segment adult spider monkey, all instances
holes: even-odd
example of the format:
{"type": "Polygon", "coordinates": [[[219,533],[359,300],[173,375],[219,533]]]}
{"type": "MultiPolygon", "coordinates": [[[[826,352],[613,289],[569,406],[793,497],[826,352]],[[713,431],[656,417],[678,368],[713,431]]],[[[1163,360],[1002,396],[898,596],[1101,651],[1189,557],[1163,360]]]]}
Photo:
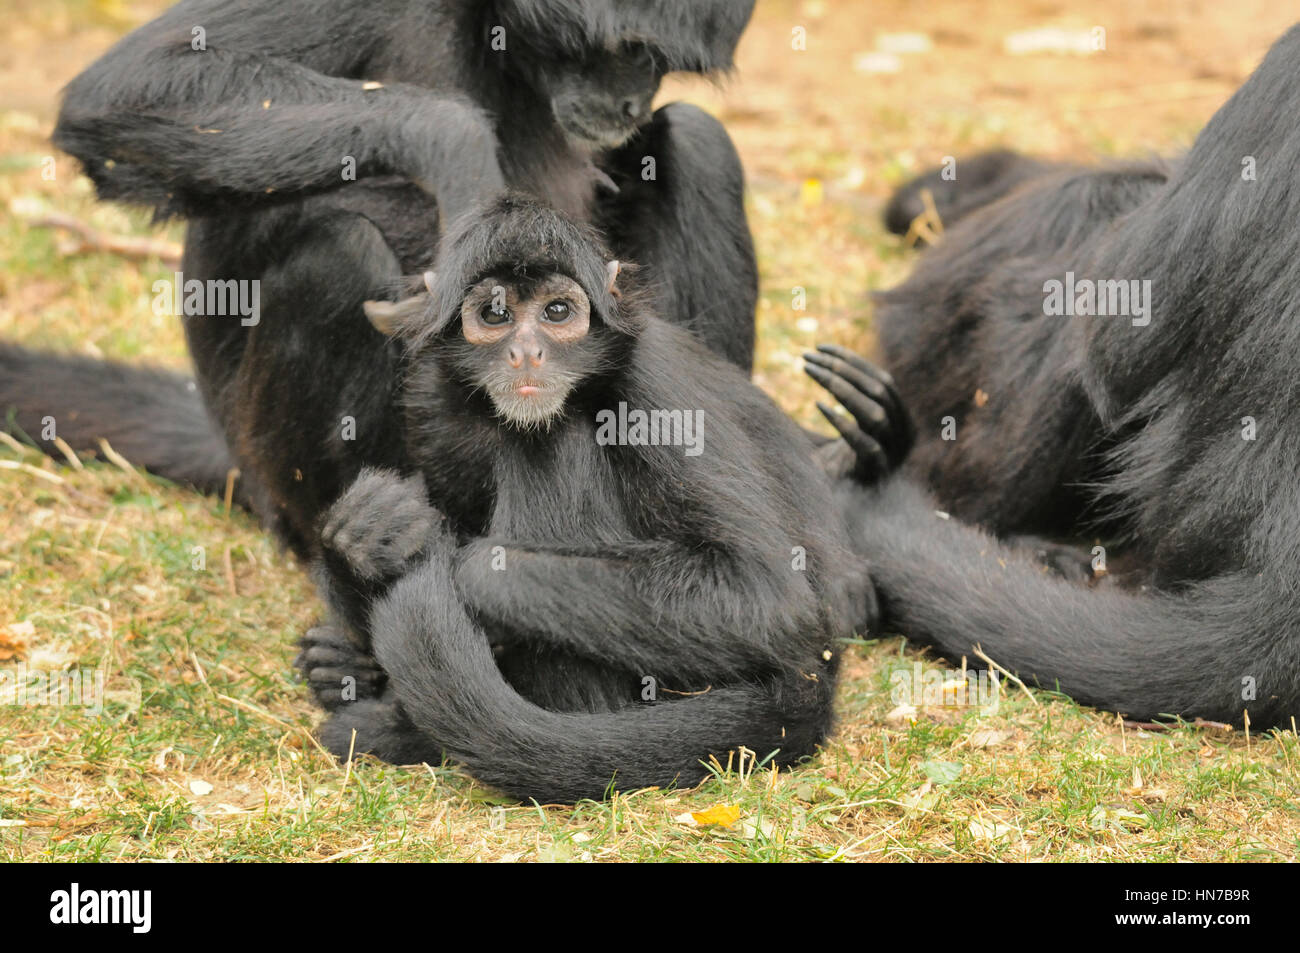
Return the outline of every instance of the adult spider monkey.
{"type": "MultiPolygon", "coordinates": [[[[1165,715],[1288,727],[1300,713],[1300,402],[1294,359],[1300,351],[1300,191],[1300,129],[1293,120],[1300,105],[1300,26],[1282,36],[1250,79],[1212,118],[1186,156],[1176,164],[1142,163],[1091,171],[1046,171],[950,230],[901,287],[884,295],[877,316],[885,361],[921,428],[904,476],[877,490],[839,489],[856,551],[866,556],[884,606],[884,625],[958,658],[979,644],[997,663],[1090,704],[1146,720],[1165,715]],[[1093,590],[1055,578],[999,540],[1024,534],[1102,539],[1119,550],[1107,581],[1093,590]],[[1056,317],[1046,303],[1069,275],[1081,302],[1104,282],[1150,281],[1146,302],[1126,315],[1056,317]]],[[[830,359],[812,369],[836,393],[854,393],[858,386],[830,359]]],[[[1087,549],[1074,555],[1076,566],[1089,566],[1087,549]]]]}
{"type": "Polygon", "coordinates": [[[692,105],[674,104],[651,113],[651,101],[665,72],[727,70],[754,0],[369,0],[361,2],[186,0],[126,37],[69,85],[53,140],[82,161],[102,197],[141,203],[190,219],[183,270],[186,281],[260,281],[260,317],[249,327],[236,317],[187,313],[184,322],[198,387],[184,377],[0,347],[0,410],[34,438],[52,416],[62,437],[79,450],[109,436],[119,453],[164,475],[211,489],[223,487],[232,465],[241,469],[240,495],[299,556],[313,556],[316,519],[365,465],[399,467],[409,464],[394,399],[400,350],[366,325],[361,302],[388,295],[401,275],[424,272],[435,260],[439,230],[446,222],[506,185],[535,194],[600,228],[618,253],[646,267],[660,315],[690,328],[721,355],[747,369],[752,358],[756,268],[742,202],[743,176],[733,146],[720,124],[692,105]]]}
{"type": "MultiPolygon", "coordinates": [[[[875,597],[833,514],[830,487],[804,434],[736,368],[654,313],[653,302],[631,289],[592,233],[524,198],[508,198],[466,223],[448,241],[426,310],[398,317],[397,331],[410,355],[402,386],[408,442],[419,476],[367,470],[330,510],[323,531],[326,595],[354,638],[331,626],[313,631],[300,662],[319,700],[334,712],[320,732],[330,750],[368,752],[401,764],[453,756],[481,780],[517,797],[566,802],[654,785],[695,784],[708,774],[703,761],[745,748],[785,765],[811,754],[829,730],[841,639],[871,624],[875,597]],[[350,675],[362,698],[344,703],[341,690],[350,675]],[[366,654],[370,641],[387,683],[366,654]],[[621,441],[613,420],[631,421],[621,441]],[[647,685],[657,685],[657,701],[647,703],[647,685]]],[[[892,393],[857,405],[870,433],[847,428],[867,456],[875,437],[893,454],[892,393]]]]}

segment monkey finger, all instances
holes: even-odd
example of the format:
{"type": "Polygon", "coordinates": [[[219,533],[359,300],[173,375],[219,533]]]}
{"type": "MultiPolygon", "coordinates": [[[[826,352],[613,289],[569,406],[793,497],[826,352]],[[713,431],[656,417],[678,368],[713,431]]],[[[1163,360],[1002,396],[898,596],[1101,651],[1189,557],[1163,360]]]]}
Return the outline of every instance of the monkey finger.
{"type": "Polygon", "coordinates": [[[890,416],[879,403],[847,379],[817,363],[805,364],[805,372],[830,392],[849,413],[860,428],[869,434],[882,448],[891,445],[893,437],[890,426],[890,416]]]}
{"type": "MultiPolygon", "coordinates": [[[[823,368],[844,378],[857,388],[879,402],[891,400],[890,387],[869,370],[864,368],[862,361],[850,361],[826,349],[835,346],[829,345],[820,345],[818,351],[804,353],[803,358],[806,362],[823,368]]],[[[850,354],[843,349],[838,349],[841,353],[850,354]]]]}
{"type": "Polygon", "coordinates": [[[893,465],[897,465],[909,451],[915,440],[915,427],[891,375],[887,372],[849,350],[836,345],[818,345],[818,353],[804,354],[805,361],[819,365],[843,377],[878,403],[887,414],[893,436],[886,444],[893,465]]]}
{"type": "Polygon", "coordinates": [[[895,380],[889,372],[848,349],[832,344],[818,345],[818,350],[845,361],[853,366],[861,373],[873,379],[885,388],[888,398],[884,404],[891,417],[891,421],[897,430],[905,439],[903,450],[904,455],[910,448],[915,439],[915,427],[899,392],[895,380]]]}
{"type": "Polygon", "coordinates": [[[841,346],[832,344],[819,344],[818,351],[839,359],[851,365],[861,373],[878,381],[885,387],[892,389],[896,386],[892,377],[888,372],[854,352],[841,346]]]}
{"type": "Polygon", "coordinates": [[[346,664],[351,658],[355,657],[355,653],[348,653],[330,645],[314,645],[301,651],[294,661],[294,666],[305,673],[316,667],[324,665],[329,666],[340,664],[346,664]]]}
{"type": "Polygon", "coordinates": [[[369,668],[345,663],[337,666],[317,666],[312,668],[306,673],[309,681],[313,683],[324,684],[341,684],[344,678],[354,679],[357,684],[374,685],[385,679],[387,674],[376,668],[369,668]]]}
{"type": "Polygon", "coordinates": [[[866,433],[852,420],[840,414],[821,402],[817,402],[816,406],[823,415],[839,433],[852,450],[857,460],[855,476],[863,482],[871,483],[888,473],[891,469],[888,457],[878,441],[866,433]]]}

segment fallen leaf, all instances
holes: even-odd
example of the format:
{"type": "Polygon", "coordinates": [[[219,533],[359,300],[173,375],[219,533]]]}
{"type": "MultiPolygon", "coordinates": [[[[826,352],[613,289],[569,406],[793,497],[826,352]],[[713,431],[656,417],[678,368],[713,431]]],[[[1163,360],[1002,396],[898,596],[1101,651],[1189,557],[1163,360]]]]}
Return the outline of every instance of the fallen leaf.
{"type": "Polygon", "coordinates": [[[1008,739],[1012,733],[1008,730],[985,728],[977,730],[971,734],[967,740],[967,744],[973,748],[989,748],[1000,744],[1008,739]]]}
{"type": "Polygon", "coordinates": [[[7,661],[24,656],[30,640],[35,634],[35,626],[29,621],[11,623],[0,628],[0,661],[7,661]]]}
{"type": "Polygon", "coordinates": [[[908,813],[922,813],[931,811],[939,800],[939,794],[933,791],[933,781],[927,780],[917,790],[902,798],[901,802],[908,813]]]}
{"type": "Polygon", "coordinates": [[[189,788],[191,792],[197,796],[205,796],[211,794],[214,790],[213,785],[206,781],[198,779],[194,779],[189,782],[189,788]]]}
{"type": "Polygon", "coordinates": [[[1015,833],[1015,828],[1009,825],[1004,824],[994,819],[976,818],[969,823],[969,831],[974,839],[980,841],[995,841],[1003,839],[1015,833]]]}
{"type": "Polygon", "coordinates": [[[1109,828],[1119,830],[1144,827],[1150,822],[1147,815],[1134,812],[1123,807],[1096,805],[1089,814],[1088,825],[1095,830],[1100,830],[1109,828]]]}
{"type": "Polygon", "coordinates": [[[698,825],[712,825],[728,827],[734,824],[741,817],[741,810],[739,805],[732,805],[720,804],[700,812],[691,812],[691,816],[698,825]]]}
{"type": "Polygon", "coordinates": [[[960,763],[941,761],[926,761],[921,763],[920,768],[932,782],[940,785],[950,783],[955,780],[962,772],[964,766],[960,763]]]}
{"type": "Polygon", "coordinates": [[[916,707],[910,704],[901,704],[889,712],[885,717],[886,723],[891,724],[916,723],[918,711],[916,707]]]}

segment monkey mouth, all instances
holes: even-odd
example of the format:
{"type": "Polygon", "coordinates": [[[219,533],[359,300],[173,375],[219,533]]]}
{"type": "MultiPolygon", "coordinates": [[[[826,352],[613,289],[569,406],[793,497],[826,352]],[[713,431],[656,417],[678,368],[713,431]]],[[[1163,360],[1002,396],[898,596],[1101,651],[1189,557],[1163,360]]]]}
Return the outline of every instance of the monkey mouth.
{"type": "Polygon", "coordinates": [[[578,146],[593,150],[613,149],[626,143],[637,130],[636,124],[612,124],[588,125],[572,115],[557,115],[557,122],[570,140],[578,146]]]}
{"type": "Polygon", "coordinates": [[[545,381],[529,378],[500,380],[486,389],[498,415],[516,427],[526,430],[545,430],[564,409],[565,402],[573,384],[562,375],[560,379],[545,381]]]}

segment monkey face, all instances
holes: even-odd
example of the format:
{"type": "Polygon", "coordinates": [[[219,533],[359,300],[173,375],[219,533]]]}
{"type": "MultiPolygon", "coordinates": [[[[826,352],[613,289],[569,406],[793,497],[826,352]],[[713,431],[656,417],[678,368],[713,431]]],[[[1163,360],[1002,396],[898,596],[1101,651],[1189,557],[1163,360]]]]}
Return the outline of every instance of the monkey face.
{"type": "Polygon", "coordinates": [[[485,390],[499,416],[523,429],[548,427],[562,410],[572,389],[588,372],[582,357],[582,346],[590,327],[590,302],[581,285],[566,276],[554,274],[526,287],[489,276],[471,288],[460,309],[463,339],[472,346],[475,382],[485,390]]]}
{"type": "Polygon", "coordinates": [[[651,117],[651,103],[662,78],[650,50],[641,43],[626,43],[616,51],[593,51],[579,63],[567,63],[563,69],[546,69],[541,84],[550,98],[555,120],[575,145],[592,150],[614,148],[626,142],[651,117]]]}

